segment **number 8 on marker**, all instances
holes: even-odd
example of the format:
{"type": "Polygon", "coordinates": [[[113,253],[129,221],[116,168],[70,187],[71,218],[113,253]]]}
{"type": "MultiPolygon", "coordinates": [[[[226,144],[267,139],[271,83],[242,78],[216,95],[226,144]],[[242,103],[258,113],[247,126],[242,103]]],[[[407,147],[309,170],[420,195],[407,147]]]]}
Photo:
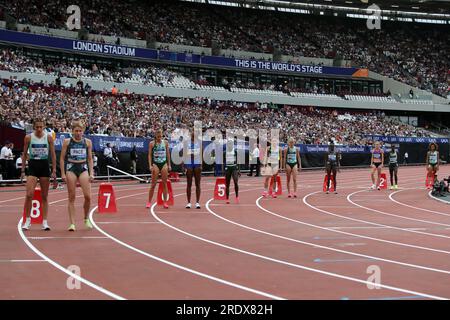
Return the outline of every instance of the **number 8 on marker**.
{"type": "Polygon", "coordinates": [[[30,214],[30,217],[35,219],[39,217],[41,213],[40,208],[40,202],[37,200],[32,200],[32,206],[30,214]]]}

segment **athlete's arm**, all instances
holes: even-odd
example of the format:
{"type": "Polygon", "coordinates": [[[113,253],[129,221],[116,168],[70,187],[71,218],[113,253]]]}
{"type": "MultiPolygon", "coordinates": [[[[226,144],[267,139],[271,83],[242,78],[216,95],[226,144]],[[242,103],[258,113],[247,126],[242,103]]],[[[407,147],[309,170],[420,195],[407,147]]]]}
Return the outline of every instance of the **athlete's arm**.
{"type": "Polygon", "coordinates": [[[69,143],[69,139],[65,139],[62,146],[60,157],[60,165],[61,177],[64,182],[65,182],[66,178],[65,171],[65,159],[67,151],[68,143],[69,143]]]}
{"type": "Polygon", "coordinates": [[[297,148],[296,153],[298,166],[298,170],[301,170],[302,168],[301,163],[301,159],[299,150],[297,148]]]}
{"type": "Polygon", "coordinates": [[[148,159],[149,169],[151,172],[152,168],[152,158],[153,146],[153,142],[149,142],[148,159]]]}
{"type": "Polygon", "coordinates": [[[92,142],[91,140],[86,138],[86,141],[88,149],[88,162],[90,177],[90,178],[91,183],[94,179],[93,159],[92,152],[92,142]]]}
{"type": "Polygon", "coordinates": [[[21,179],[22,181],[25,175],[26,164],[26,160],[28,152],[29,142],[30,144],[31,137],[30,135],[26,135],[24,139],[24,144],[22,158],[21,177],[21,179]]]}
{"type": "Polygon", "coordinates": [[[168,171],[171,171],[171,162],[170,155],[169,144],[167,140],[165,140],[166,152],[167,163],[168,167],[168,171]]]}
{"type": "Polygon", "coordinates": [[[426,155],[426,164],[428,167],[429,163],[429,156],[430,152],[428,151],[426,155]]]}
{"type": "Polygon", "coordinates": [[[281,167],[282,171],[284,169],[286,169],[287,159],[287,152],[289,147],[288,147],[284,149],[282,153],[282,169],[281,167]]]}
{"type": "Polygon", "coordinates": [[[380,167],[382,168],[384,165],[384,152],[382,149],[381,154],[381,162],[380,167]]]}
{"type": "Polygon", "coordinates": [[[51,135],[47,135],[50,152],[50,154],[52,162],[52,178],[55,179],[56,177],[56,156],[54,142],[53,138],[51,135]]]}

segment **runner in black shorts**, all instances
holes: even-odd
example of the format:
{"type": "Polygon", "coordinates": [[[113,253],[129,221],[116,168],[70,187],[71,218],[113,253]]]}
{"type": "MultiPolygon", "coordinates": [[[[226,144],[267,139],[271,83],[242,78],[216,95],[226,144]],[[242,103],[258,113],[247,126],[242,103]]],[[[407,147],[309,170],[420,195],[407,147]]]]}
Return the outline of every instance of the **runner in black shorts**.
{"type": "Polygon", "coordinates": [[[429,146],[429,150],[427,153],[427,157],[426,161],[427,165],[427,173],[429,181],[432,181],[439,170],[439,163],[440,159],[439,155],[438,146],[436,143],[432,142],[429,146]]]}
{"type": "Polygon", "coordinates": [[[398,166],[399,168],[398,161],[398,154],[396,150],[394,145],[391,146],[391,150],[389,153],[389,169],[391,186],[390,188],[391,190],[399,188],[398,187],[398,166]],[[395,179],[395,184],[394,182],[395,179]]]}
{"type": "Polygon", "coordinates": [[[225,168],[226,190],[226,203],[229,204],[230,185],[231,179],[233,179],[235,192],[235,197],[236,195],[235,201],[238,205],[239,201],[239,189],[238,182],[240,174],[240,171],[237,159],[237,151],[233,140],[229,140],[226,145],[225,156],[225,168]]]}
{"type": "Polygon", "coordinates": [[[89,212],[91,201],[91,184],[94,180],[94,176],[92,152],[92,144],[91,140],[83,137],[83,133],[85,129],[84,123],[75,120],[72,124],[72,137],[64,140],[60,156],[60,166],[62,179],[67,183],[68,195],[68,208],[70,223],[68,230],[75,231],[75,208],[76,188],[77,182],[79,182],[84,196],[84,223],[87,229],[92,229],[93,227],[89,219],[89,212]]]}
{"type": "Polygon", "coordinates": [[[29,163],[28,174],[26,182],[26,196],[24,206],[24,210],[26,213],[26,219],[22,227],[23,230],[29,230],[31,223],[31,217],[32,201],[38,180],[41,188],[43,222],[42,229],[48,231],[50,228],[47,221],[48,209],[48,194],[50,182],[50,176],[56,180],[56,157],[53,138],[44,131],[45,121],[41,119],[36,119],[32,122],[34,131],[29,135],[26,135],[24,139],[24,150],[22,156],[21,180],[23,180],[25,173],[25,165],[28,152],[29,154],[29,163]],[[52,163],[52,172],[50,173],[49,155],[51,157],[52,163]]]}
{"type": "Polygon", "coordinates": [[[383,149],[381,149],[379,140],[375,142],[375,147],[372,151],[371,164],[371,176],[373,184],[372,185],[371,189],[375,189],[376,187],[379,191],[381,189],[380,186],[381,171],[383,167],[384,159],[384,153],[383,149]],[[377,174],[377,178],[375,181],[375,171],[377,174]]]}
{"type": "Polygon", "coordinates": [[[325,164],[326,162],[327,183],[327,187],[326,192],[328,195],[329,191],[331,178],[331,173],[333,176],[333,181],[334,193],[337,194],[337,171],[339,171],[340,165],[340,154],[335,150],[335,146],[333,142],[331,142],[329,146],[329,149],[327,154],[326,155],[325,164]]]}

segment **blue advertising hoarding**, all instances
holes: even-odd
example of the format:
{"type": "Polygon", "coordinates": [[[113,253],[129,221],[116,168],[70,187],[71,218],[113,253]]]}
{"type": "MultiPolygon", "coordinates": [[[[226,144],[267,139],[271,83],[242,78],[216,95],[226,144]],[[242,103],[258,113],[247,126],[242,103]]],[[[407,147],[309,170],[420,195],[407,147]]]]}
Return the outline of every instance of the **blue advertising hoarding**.
{"type": "Polygon", "coordinates": [[[99,55],[129,58],[138,58],[142,59],[171,61],[185,63],[230,67],[234,68],[265,71],[273,71],[305,74],[347,76],[352,76],[367,77],[367,69],[336,67],[331,67],[310,65],[294,64],[283,62],[279,62],[239,59],[216,56],[209,56],[187,53],[180,53],[168,51],[109,44],[88,41],[68,39],[8,30],[0,29],[0,41],[25,45],[37,46],[46,48],[66,50],[99,55]]]}

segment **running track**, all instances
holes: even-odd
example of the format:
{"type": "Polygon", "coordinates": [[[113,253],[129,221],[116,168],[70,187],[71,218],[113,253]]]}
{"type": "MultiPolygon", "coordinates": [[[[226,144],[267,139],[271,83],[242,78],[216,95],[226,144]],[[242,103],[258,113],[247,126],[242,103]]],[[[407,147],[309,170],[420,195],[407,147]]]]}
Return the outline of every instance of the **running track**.
{"type": "MultiPolygon", "coordinates": [[[[150,210],[144,208],[148,184],[117,184],[115,190],[119,213],[99,216],[94,207],[91,213],[95,228],[89,232],[82,227],[82,199],[77,197],[78,230],[72,234],[67,231],[67,191],[51,190],[49,220],[52,232],[43,232],[37,224],[25,234],[18,228],[24,193],[23,187],[0,188],[0,299],[375,299],[450,299],[450,206],[431,199],[424,187],[424,167],[403,167],[399,169],[400,191],[371,191],[368,169],[343,170],[338,176],[338,195],[322,193],[323,172],[302,172],[298,175],[300,186],[297,199],[287,199],[284,176],[282,176],[284,195],[276,199],[261,199],[262,178],[249,178],[243,175],[240,181],[240,205],[211,200],[214,185],[212,177],[202,179],[202,209],[185,209],[185,182],[174,183],[175,206],[167,210],[155,206],[150,210]],[[73,275],[67,268],[74,265],[79,267],[81,274],[73,276],[81,282],[81,289],[68,290],[68,276],[73,275]],[[380,289],[373,288],[370,270],[380,270],[380,289]]],[[[449,175],[450,166],[442,166],[440,176],[449,175]]],[[[93,185],[93,202],[95,206],[98,184],[93,185]]]]}

